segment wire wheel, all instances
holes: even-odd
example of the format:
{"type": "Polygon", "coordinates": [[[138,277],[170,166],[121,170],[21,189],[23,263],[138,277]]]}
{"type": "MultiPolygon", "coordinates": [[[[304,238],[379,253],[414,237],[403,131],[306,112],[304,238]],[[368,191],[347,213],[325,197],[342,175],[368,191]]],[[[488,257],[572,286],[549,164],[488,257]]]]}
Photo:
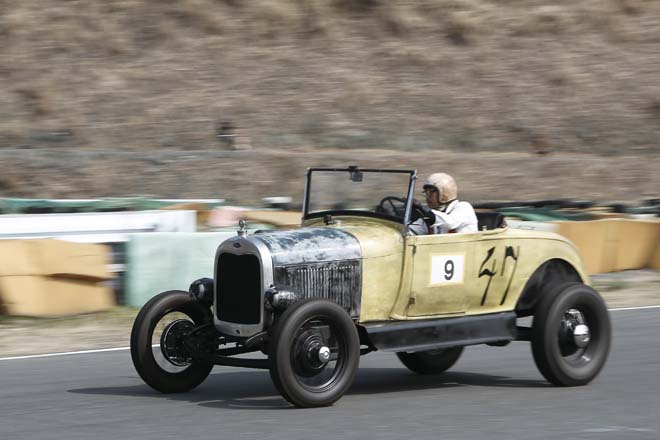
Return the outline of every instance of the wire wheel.
{"type": "Polygon", "coordinates": [[[131,332],[131,357],[136,370],[142,379],[151,387],[164,393],[188,391],[201,383],[210,374],[213,364],[193,359],[187,349],[185,343],[190,331],[210,319],[210,312],[191,300],[187,292],[177,291],[168,291],[155,296],[143,307],[137,316],[131,332]]]}
{"type": "Polygon", "coordinates": [[[181,372],[190,366],[193,360],[184,344],[185,337],[195,326],[194,322],[186,314],[179,312],[172,312],[163,316],[157,323],[152,336],[152,353],[157,364],[164,370],[173,373],[181,372]]]}

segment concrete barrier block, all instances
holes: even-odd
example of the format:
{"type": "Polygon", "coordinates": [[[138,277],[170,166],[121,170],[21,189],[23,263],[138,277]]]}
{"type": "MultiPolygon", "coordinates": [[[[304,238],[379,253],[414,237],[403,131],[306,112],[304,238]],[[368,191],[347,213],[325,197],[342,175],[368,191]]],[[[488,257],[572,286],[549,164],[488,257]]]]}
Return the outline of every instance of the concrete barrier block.
{"type": "Polygon", "coordinates": [[[164,233],[130,234],[126,249],[126,305],[140,307],[159,292],[170,290],[187,290],[191,282],[202,277],[213,277],[213,269],[215,252],[220,243],[230,237],[235,236],[236,232],[189,233],[164,233]]]}

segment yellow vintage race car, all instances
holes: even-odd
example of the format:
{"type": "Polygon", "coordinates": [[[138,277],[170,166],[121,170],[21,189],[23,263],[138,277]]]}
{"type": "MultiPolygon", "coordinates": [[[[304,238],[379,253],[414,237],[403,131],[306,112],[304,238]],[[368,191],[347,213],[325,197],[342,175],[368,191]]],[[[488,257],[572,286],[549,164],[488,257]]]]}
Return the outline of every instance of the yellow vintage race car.
{"type": "Polygon", "coordinates": [[[300,229],[247,233],[243,227],[216,249],[214,276],[194,281],[188,292],[168,291],[155,296],[142,308],[135,321],[131,336],[131,355],[136,370],[147,384],[164,393],[188,391],[201,383],[215,365],[268,369],[279,392],[292,404],[301,407],[327,406],[338,400],[352,384],[361,356],[376,350],[394,352],[408,369],[421,374],[439,374],[453,366],[466,346],[480,344],[503,346],[514,340],[530,341],[534,360],[545,379],[558,386],[586,385],[600,372],[609,353],[611,330],[608,312],[599,294],[591,288],[574,245],[556,234],[507,228],[498,213],[479,214],[479,233],[428,235],[415,235],[414,227],[425,213],[414,198],[416,171],[347,168],[309,168],[300,229]],[[519,318],[533,316],[531,326],[519,325],[519,318]],[[256,352],[256,357],[236,356],[256,352]]]}

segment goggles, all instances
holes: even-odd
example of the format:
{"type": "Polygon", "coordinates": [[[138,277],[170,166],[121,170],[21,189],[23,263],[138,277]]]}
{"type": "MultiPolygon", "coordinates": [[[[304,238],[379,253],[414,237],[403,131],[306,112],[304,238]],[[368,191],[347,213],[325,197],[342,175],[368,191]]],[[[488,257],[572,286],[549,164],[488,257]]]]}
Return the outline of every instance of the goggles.
{"type": "Polygon", "coordinates": [[[428,197],[429,196],[433,195],[434,193],[438,193],[438,189],[432,186],[425,186],[422,191],[424,195],[428,197]]]}

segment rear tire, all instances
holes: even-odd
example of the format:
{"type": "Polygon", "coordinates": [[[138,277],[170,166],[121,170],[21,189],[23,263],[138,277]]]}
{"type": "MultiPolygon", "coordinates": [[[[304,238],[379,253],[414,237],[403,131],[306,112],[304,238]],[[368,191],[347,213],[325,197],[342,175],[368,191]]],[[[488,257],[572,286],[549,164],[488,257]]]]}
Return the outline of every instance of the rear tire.
{"type": "Polygon", "coordinates": [[[598,293],[592,288],[581,283],[565,283],[557,289],[556,294],[543,298],[536,310],[532,325],[531,347],[535,362],[539,370],[548,381],[557,386],[578,386],[587,384],[599,374],[607,359],[611,341],[611,325],[606,305],[598,293]]]}
{"type": "Polygon", "coordinates": [[[397,353],[399,360],[410,370],[416,373],[425,375],[432,374],[440,374],[452,367],[456,363],[463,351],[464,347],[454,347],[445,349],[411,353],[401,352],[397,353]]]}
{"type": "MultiPolygon", "coordinates": [[[[211,317],[210,312],[197,303],[191,300],[188,292],[178,291],[167,291],[156,296],[144,305],[137,316],[131,332],[131,355],[134,366],[141,378],[151,387],[163,393],[172,393],[188,391],[196,387],[207,378],[213,367],[212,363],[187,358],[184,350],[180,359],[167,358],[160,346],[161,338],[157,335],[154,339],[154,332],[172,315],[180,319],[170,319],[171,323],[165,329],[173,329],[172,325],[178,324],[179,329],[186,329],[206,323],[211,317]]],[[[185,335],[185,330],[181,330],[181,336],[185,335]]]]}

